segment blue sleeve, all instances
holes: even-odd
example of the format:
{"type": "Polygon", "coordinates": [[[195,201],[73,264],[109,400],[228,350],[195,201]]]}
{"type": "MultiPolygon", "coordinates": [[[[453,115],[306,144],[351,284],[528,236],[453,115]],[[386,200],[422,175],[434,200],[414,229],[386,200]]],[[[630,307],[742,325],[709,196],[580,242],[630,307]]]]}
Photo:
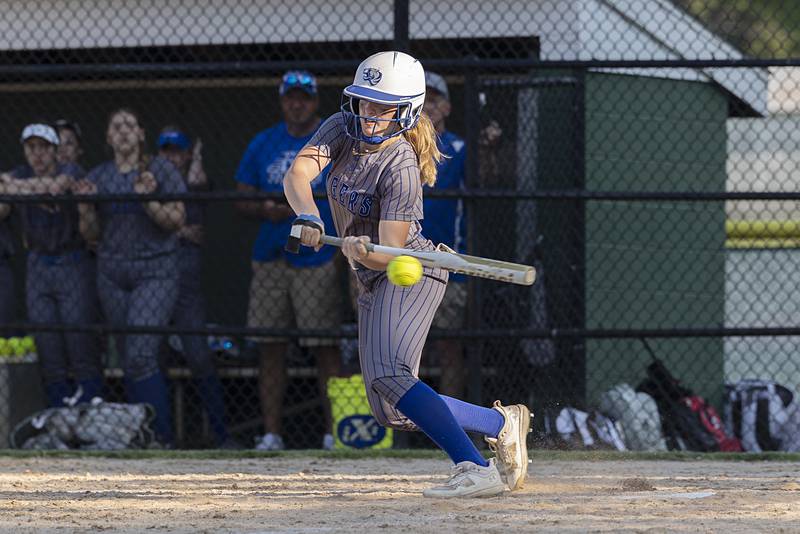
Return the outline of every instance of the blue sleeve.
{"type": "Polygon", "coordinates": [[[259,134],[249,145],[239,165],[235,176],[235,180],[240,183],[246,184],[258,188],[259,186],[258,156],[261,149],[263,134],[259,134]]]}
{"type": "Polygon", "coordinates": [[[456,153],[453,159],[454,174],[457,178],[456,183],[452,184],[450,187],[461,189],[465,188],[465,151],[461,150],[460,152],[456,153]]]}

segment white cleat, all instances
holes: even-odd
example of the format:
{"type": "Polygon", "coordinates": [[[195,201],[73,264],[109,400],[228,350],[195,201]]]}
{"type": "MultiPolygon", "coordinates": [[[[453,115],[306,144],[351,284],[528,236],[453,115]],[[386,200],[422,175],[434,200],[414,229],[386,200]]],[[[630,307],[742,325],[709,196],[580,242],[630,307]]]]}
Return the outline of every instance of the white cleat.
{"type": "Polygon", "coordinates": [[[255,449],[265,451],[277,451],[284,450],[285,446],[282,438],[280,435],[273,433],[267,433],[260,438],[256,438],[256,442],[255,449]]]}
{"type": "Polygon", "coordinates": [[[490,459],[489,466],[484,467],[468,461],[461,462],[452,467],[450,478],[444,485],[426,489],[422,492],[425,497],[454,498],[470,498],[494,496],[501,494],[507,489],[502,480],[494,459],[490,459]]]}
{"type": "Polygon", "coordinates": [[[496,455],[501,475],[510,490],[521,489],[524,485],[528,467],[527,435],[529,431],[531,415],[529,410],[524,404],[519,404],[503,407],[498,399],[492,407],[503,415],[505,422],[497,438],[484,437],[489,447],[496,455]]]}

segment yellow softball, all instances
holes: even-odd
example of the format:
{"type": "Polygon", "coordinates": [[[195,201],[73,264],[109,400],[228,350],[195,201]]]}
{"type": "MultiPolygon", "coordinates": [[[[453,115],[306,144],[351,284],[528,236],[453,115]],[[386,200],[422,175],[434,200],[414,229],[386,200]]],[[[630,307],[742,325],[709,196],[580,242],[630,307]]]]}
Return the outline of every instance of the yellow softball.
{"type": "Polygon", "coordinates": [[[416,284],[421,278],[423,273],[423,269],[419,260],[413,257],[405,255],[400,255],[391,260],[387,267],[387,276],[390,282],[396,285],[405,287],[416,284]]]}

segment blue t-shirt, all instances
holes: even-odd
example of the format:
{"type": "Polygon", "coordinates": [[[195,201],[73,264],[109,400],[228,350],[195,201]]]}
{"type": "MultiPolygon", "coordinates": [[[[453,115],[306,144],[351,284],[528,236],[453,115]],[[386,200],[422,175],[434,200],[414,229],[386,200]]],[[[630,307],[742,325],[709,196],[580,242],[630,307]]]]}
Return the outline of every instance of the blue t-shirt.
{"type": "MultiPolygon", "coordinates": [[[[463,252],[465,246],[466,222],[462,199],[430,198],[426,196],[424,200],[424,209],[423,234],[436,244],[443,243],[458,252],[463,252]]],[[[465,143],[460,137],[446,130],[437,140],[438,149],[446,156],[438,165],[435,189],[464,189],[465,159],[466,152],[465,143]]],[[[465,276],[451,273],[449,279],[453,281],[463,281],[465,276]]]]}
{"type": "MultiPolygon", "coordinates": [[[[284,121],[275,126],[261,132],[251,142],[240,163],[235,178],[239,182],[265,192],[283,191],[283,178],[297,154],[312,137],[313,133],[304,137],[295,137],[290,135],[284,121]]],[[[267,262],[283,257],[292,265],[299,267],[318,266],[331,260],[335,253],[334,247],[324,246],[318,252],[314,252],[313,248],[301,246],[299,254],[287,253],[284,248],[294,218],[290,217],[285,220],[276,223],[266,220],[262,222],[253,249],[252,257],[254,261],[267,262]]],[[[317,199],[316,203],[325,226],[326,235],[335,235],[334,225],[327,199],[317,199]]],[[[325,193],[325,182],[329,167],[326,167],[311,184],[313,191],[325,193]]]]}

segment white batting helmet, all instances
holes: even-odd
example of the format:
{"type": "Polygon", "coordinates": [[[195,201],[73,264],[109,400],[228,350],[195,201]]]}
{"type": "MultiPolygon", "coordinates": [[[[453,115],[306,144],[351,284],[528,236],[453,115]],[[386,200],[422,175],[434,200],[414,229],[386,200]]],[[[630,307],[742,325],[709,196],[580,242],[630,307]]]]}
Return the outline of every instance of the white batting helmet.
{"type": "Polygon", "coordinates": [[[354,125],[355,132],[348,131],[348,135],[369,143],[377,144],[391,137],[398,135],[414,126],[419,118],[425,99],[426,86],[424,69],[418,60],[404,52],[388,51],[375,54],[362,61],[356,72],[353,84],[344,89],[343,96],[342,111],[350,111],[355,117],[354,125]],[[380,104],[397,105],[397,115],[389,121],[399,124],[400,129],[387,136],[367,136],[361,130],[357,101],[361,99],[380,104]]]}

